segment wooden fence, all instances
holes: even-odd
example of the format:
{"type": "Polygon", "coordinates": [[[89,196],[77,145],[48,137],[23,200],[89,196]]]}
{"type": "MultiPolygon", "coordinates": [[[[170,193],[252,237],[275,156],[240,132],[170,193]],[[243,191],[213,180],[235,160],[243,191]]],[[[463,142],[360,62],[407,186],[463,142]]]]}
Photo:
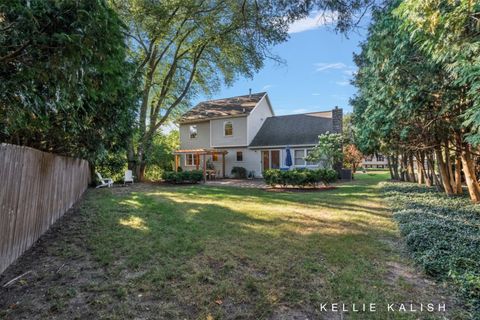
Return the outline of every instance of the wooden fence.
{"type": "Polygon", "coordinates": [[[84,160],[65,157],[43,152],[35,149],[7,144],[0,144],[0,274],[26,250],[59,218],[80,198],[87,187],[90,179],[90,174],[88,162],[84,160]]]}

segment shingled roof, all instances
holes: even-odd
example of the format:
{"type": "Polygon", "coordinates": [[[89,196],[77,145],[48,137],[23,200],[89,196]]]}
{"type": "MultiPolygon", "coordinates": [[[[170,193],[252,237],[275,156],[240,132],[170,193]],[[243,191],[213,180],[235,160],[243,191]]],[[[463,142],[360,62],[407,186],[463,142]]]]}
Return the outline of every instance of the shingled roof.
{"type": "Polygon", "coordinates": [[[202,102],[187,112],[181,117],[180,122],[191,122],[217,118],[247,115],[253,110],[258,103],[266,94],[266,92],[262,92],[258,93],[254,93],[247,95],[233,97],[207,101],[202,102]]]}
{"type": "Polygon", "coordinates": [[[259,131],[252,141],[249,147],[275,146],[302,145],[315,145],[318,141],[318,135],[328,132],[333,132],[332,112],[318,112],[316,113],[298,114],[294,115],[276,116],[267,118],[259,131]]]}

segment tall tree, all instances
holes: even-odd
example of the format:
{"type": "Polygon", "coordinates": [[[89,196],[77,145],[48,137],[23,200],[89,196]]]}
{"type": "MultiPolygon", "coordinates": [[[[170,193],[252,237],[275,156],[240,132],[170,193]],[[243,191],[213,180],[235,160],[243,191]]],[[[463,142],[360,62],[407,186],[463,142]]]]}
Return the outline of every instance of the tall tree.
{"type": "Polygon", "coordinates": [[[127,52],[122,31],[123,25],[117,14],[102,0],[69,1],[37,0],[0,0],[0,141],[31,146],[42,150],[85,158],[94,163],[98,154],[121,146],[131,132],[131,119],[135,111],[135,83],[132,79],[132,65],[126,62],[127,52]]]}
{"type": "Polygon", "coordinates": [[[471,198],[475,202],[480,201],[480,195],[473,165],[471,147],[465,138],[471,133],[473,126],[466,124],[463,118],[470,108],[467,90],[463,84],[456,81],[457,77],[442,60],[432,57],[405,26],[405,22],[398,14],[398,2],[394,2],[382,10],[376,11],[367,41],[362,46],[362,53],[354,58],[359,68],[355,81],[360,93],[352,100],[355,110],[355,122],[357,137],[361,150],[383,147],[390,152],[389,161],[400,165],[400,179],[430,184],[435,181],[448,195],[462,193],[460,169],[464,174],[471,198]],[[414,173],[414,157],[418,167],[416,177],[414,173]],[[440,177],[434,172],[438,169],[440,177]],[[386,36],[395,33],[395,37],[386,36]],[[429,165],[425,169],[425,162],[429,165]]]}

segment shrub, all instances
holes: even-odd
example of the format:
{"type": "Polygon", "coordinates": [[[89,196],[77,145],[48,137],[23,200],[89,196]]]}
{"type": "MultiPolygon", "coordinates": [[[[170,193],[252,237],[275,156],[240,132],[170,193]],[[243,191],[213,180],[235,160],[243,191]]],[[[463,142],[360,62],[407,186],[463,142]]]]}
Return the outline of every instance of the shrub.
{"type": "Polygon", "coordinates": [[[200,182],[203,178],[203,172],[200,170],[194,170],[190,171],[185,171],[179,172],[167,171],[163,172],[162,176],[163,178],[166,182],[175,183],[196,183],[200,182]]]}
{"type": "Polygon", "coordinates": [[[471,204],[467,197],[448,197],[432,188],[428,188],[409,183],[383,183],[382,189],[390,206],[394,212],[394,218],[398,222],[401,233],[405,238],[406,244],[414,260],[430,275],[442,280],[448,279],[455,283],[460,292],[464,295],[473,313],[480,317],[480,206],[471,204]]]}
{"type": "Polygon", "coordinates": [[[235,177],[233,178],[241,179],[245,179],[247,176],[247,170],[243,167],[233,167],[231,171],[231,174],[235,177]]]}
{"type": "Polygon", "coordinates": [[[277,169],[266,170],[263,174],[264,180],[267,184],[273,187],[277,185],[285,187],[289,185],[297,187],[313,186],[314,187],[319,183],[326,185],[333,182],[337,180],[337,174],[335,170],[329,169],[317,169],[313,170],[305,169],[296,169],[285,171],[277,169]]]}
{"type": "Polygon", "coordinates": [[[155,165],[148,165],[145,170],[144,177],[145,180],[152,181],[159,181],[163,176],[164,171],[165,171],[161,166],[155,165]]]}

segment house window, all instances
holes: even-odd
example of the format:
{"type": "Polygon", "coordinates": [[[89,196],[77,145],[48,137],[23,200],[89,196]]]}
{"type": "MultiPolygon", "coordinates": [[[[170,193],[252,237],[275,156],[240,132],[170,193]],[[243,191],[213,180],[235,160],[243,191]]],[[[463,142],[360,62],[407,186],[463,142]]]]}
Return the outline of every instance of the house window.
{"type": "Polygon", "coordinates": [[[212,161],[218,161],[218,154],[217,153],[213,153],[212,156],[212,161]]]}
{"type": "Polygon", "coordinates": [[[230,121],[228,121],[224,123],[224,135],[227,136],[232,136],[233,134],[233,123],[230,121]]]}
{"type": "Polygon", "coordinates": [[[377,155],[377,161],[384,161],[384,156],[382,155],[377,155]]]}
{"type": "Polygon", "coordinates": [[[196,125],[192,125],[189,127],[190,137],[192,139],[193,139],[197,137],[197,127],[196,125]]]}
{"type": "Polygon", "coordinates": [[[298,150],[294,150],[294,165],[297,166],[305,166],[305,151],[304,149],[300,149],[298,150]]]}
{"type": "Polygon", "coordinates": [[[243,152],[241,151],[237,151],[236,154],[236,161],[238,162],[242,162],[243,160],[243,152]]]}
{"type": "Polygon", "coordinates": [[[185,165],[188,166],[194,166],[199,165],[199,155],[195,154],[186,154],[185,157],[185,165]]]}

